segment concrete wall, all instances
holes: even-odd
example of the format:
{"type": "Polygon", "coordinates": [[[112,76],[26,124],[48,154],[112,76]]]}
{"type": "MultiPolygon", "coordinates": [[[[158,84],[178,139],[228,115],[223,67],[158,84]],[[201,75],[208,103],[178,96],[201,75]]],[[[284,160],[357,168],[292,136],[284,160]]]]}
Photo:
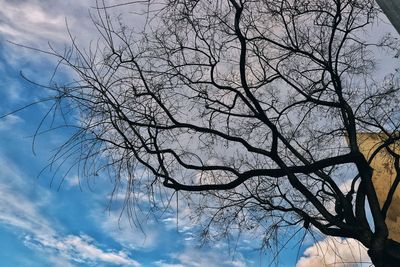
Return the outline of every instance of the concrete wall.
{"type": "Polygon", "coordinates": [[[400,0],[376,0],[379,5],[391,22],[400,34],[400,0]]]}

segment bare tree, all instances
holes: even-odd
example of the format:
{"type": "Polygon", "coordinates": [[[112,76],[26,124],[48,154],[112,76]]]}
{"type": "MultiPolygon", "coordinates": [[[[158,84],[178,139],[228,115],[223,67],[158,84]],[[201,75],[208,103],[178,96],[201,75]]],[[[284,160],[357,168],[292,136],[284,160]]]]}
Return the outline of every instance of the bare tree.
{"type": "MultiPolygon", "coordinates": [[[[278,229],[293,228],[316,229],[325,235],[356,239],[366,247],[375,266],[395,266],[400,260],[400,241],[390,237],[386,219],[399,182],[399,155],[396,145],[400,123],[398,73],[395,69],[382,78],[377,77],[376,56],[379,50],[394,56],[399,52],[396,39],[388,35],[373,44],[367,37],[370,26],[380,22],[380,11],[373,0],[218,0],[170,0],[159,3],[148,1],[144,30],[139,32],[131,25],[126,25],[108,14],[113,7],[100,2],[93,20],[101,37],[96,47],[84,51],[73,41],[71,50],[64,54],[54,53],[79,77],[71,84],[52,88],[57,92],[56,104],[73,112],[78,130],[55,155],[54,161],[77,154],[76,163],[84,175],[93,175],[106,168],[113,171],[116,186],[127,180],[127,195],[139,191],[155,196],[157,190],[171,189],[187,197],[195,209],[194,215],[209,219],[203,235],[208,238],[222,236],[232,230],[262,232],[266,245],[278,229]],[[380,163],[395,173],[384,198],[378,195],[373,181],[374,173],[371,163],[380,152],[385,152],[389,160],[380,163]],[[360,135],[379,137],[368,154],[360,146],[360,135]],[[343,185],[350,180],[348,189],[343,185]]],[[[124,8],[133,7],[134,1],[124,4],[124,8]]]]}

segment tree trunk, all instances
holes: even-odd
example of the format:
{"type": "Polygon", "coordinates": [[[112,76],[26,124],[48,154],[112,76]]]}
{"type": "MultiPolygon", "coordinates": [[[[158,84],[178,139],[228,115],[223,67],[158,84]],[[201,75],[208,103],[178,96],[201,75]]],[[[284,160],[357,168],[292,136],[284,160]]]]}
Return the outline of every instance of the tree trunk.
{"type": "Polygon", "coordinates": [[[377,247],[369,249],[368,253],[371,259],[371,260],[375,267],[392,267],[399,266],[400,264],[400,243],[397,242],[390,239],[387,239],[384,244],[384,246],[377,247]]]}

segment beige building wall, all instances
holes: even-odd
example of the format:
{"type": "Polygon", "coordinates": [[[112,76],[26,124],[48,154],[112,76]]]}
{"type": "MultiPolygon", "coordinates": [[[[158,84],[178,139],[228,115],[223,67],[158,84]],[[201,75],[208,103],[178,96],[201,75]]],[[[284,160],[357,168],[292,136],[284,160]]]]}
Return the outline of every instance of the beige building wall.
{"type": "MultiPolygon", "coordinates": [[[[371,166],[374,170],[372,180],[378,196],[381,207],[382,207],[386,199],[389,190],[396,176],[396,172],[393,165],[394,161],[393,157],[383,148],[374,158],[371,163],[371,166]]],[[[389,229],[389,238],[400,242],[400,184],[395,193],[387,214],[386,222],[389,229]]],[[[385,135],[381,134],[359,133],[357,137],[358,137],[359,146],[361,151],[367,159],[369,159],[378,146],[384,142],[385,135]]],[[[399,144],[394,144],[390,147],[397,152],[399,151],[399,144]]]]}

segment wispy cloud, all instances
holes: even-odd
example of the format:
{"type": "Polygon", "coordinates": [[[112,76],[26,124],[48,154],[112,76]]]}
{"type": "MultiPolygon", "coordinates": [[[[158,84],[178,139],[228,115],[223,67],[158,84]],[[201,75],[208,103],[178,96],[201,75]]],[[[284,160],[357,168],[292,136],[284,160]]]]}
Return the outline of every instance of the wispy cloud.
{"type": "Polygon", "coordinates": [[[33,183],[22,174],[19,169],[7,161],[5,157],[0,155],[0,167],[2,171],[0,178],[0,224],[21,233],[25,245],[43,255],[50,260],[54,259],[59,263],[64,262],[63,266],[67,266],[72,263],[83,263],[87,264],[96,263],[107,263],[116,265],[131,266],[137,267],[141,265],[129,256],[127,252],[107,249],[103,249],[94,239],[84,234],[77,235],[63,234],[63,226],[56,223],[47,217],[41,210],[47,205],[55,205],[50,192],[33,183]],[[35,189],[31,190],[31,186],[35,189]]]}
{"type": "MultiPolygon", "coordinates": [[[[51,51],[53,48],[61,54],[65,53],[71,45],[73,38],[82,47],[88,47],[91,41],[98,39],[98,35],[89,15],[89,8],[94,5],[95,1],[82,1],[76,0],[66,1],[56,0],[52,1],[30,0],[0,0],[0,34],[2,61],[0,64],[0,72],[3,73],[2,69],[6,65],[16,70],[21,70],[27,78],[44,85],[49,84],[58,60],[55,56],[50,56],[21,46],[29,47],[45,51],[51,51]]],[[[70,71],[66,71],[61,67],[58,73],[64,75],[70,75],[70,71]]],[[[4,87],[4,91],[10,91],[8,87],[4,87]]],[[[10,96],[15,98],[15,94],[10,92],[10,96]]],[[[1,81],[6,78],[0,78],[1,81]]]]}
{"type": "Polygon", "coordinates": [[[162,227],[150,218],[146,218],[146,216],[139,211],[138,216],[143,216],[143,218],[128,218],[127,214],[118,209],[116,210],[105,212],[97,209],[93,214],[93,220],[102,222],[101,227],[104,233],[112,238],[116,241],[128,248],[138,250],[146,250],[154,248],[158,244],[159,238],[161,234],[160,231],[163,231],[162,227]]]}
{"type": "Polygon", "coordinates": [[[81,187],[81,181],[79,176],[77,175],[73,175],[71,176],[67,176],[63,181],[62,188],[70,189],[73,188],[77,187],[81,187]]]}
{"type": "Polygon", "coordinates": [[[159,267],[201,267],[205,266],[210,267],[246,267],[247,265],[243,258],[241,254],[237,253],[235,255],[236,258],[232,259],[232,256],[226,255],[222,253],[217,251],[209,252],[205,252],[199,249],[187,247],[185,251],[171,255],[171,261],[160,260],[153,263],[159,267]]]}
{"type": "Polygon", "coordinates": [[[23,119],[20,117],[14,114],[12,114],[0,119],[0,131],[6,130],[10,130],[13,126],[21,122],[23,122],[23,119]]]}
{"type": "Polygon", "coordinates": [[[0,14],[2,19],[0,22],[0,33],[8,40],[20,43],[26,45],[35,45],[38,47],[50,41],[54,44],[69,42],[66,25],[67,20],[72,29],[78,25],[83,39],[85,34],[90,36],[92,32],[88,31],[84,32],[85,28],[90,26],[88,13],[89,3],[84,1],[71,0],[67,2],[58,0],[52,1],[29,0],[29,1],[24,0],[18,1],[0,0],[1,7],[0,14]]]}
{"type": "Polygon", "coordinates": [[[24,241],[27,246],[41,253],[46,252],[51,255],[58,255],[65,260],[68,260],[75,263],[94,264],[103,262],[115,265],[131,266],[136,267],[142,266],[138,262],[130,258],[127,252],[111,250],[105,251],[99,247],[92,238],[86,235],[68,235],[63,237],[57,236],[56,237],[47,235],[41,236],[35,235],[37,236],[26,235],[24,241]]]}

